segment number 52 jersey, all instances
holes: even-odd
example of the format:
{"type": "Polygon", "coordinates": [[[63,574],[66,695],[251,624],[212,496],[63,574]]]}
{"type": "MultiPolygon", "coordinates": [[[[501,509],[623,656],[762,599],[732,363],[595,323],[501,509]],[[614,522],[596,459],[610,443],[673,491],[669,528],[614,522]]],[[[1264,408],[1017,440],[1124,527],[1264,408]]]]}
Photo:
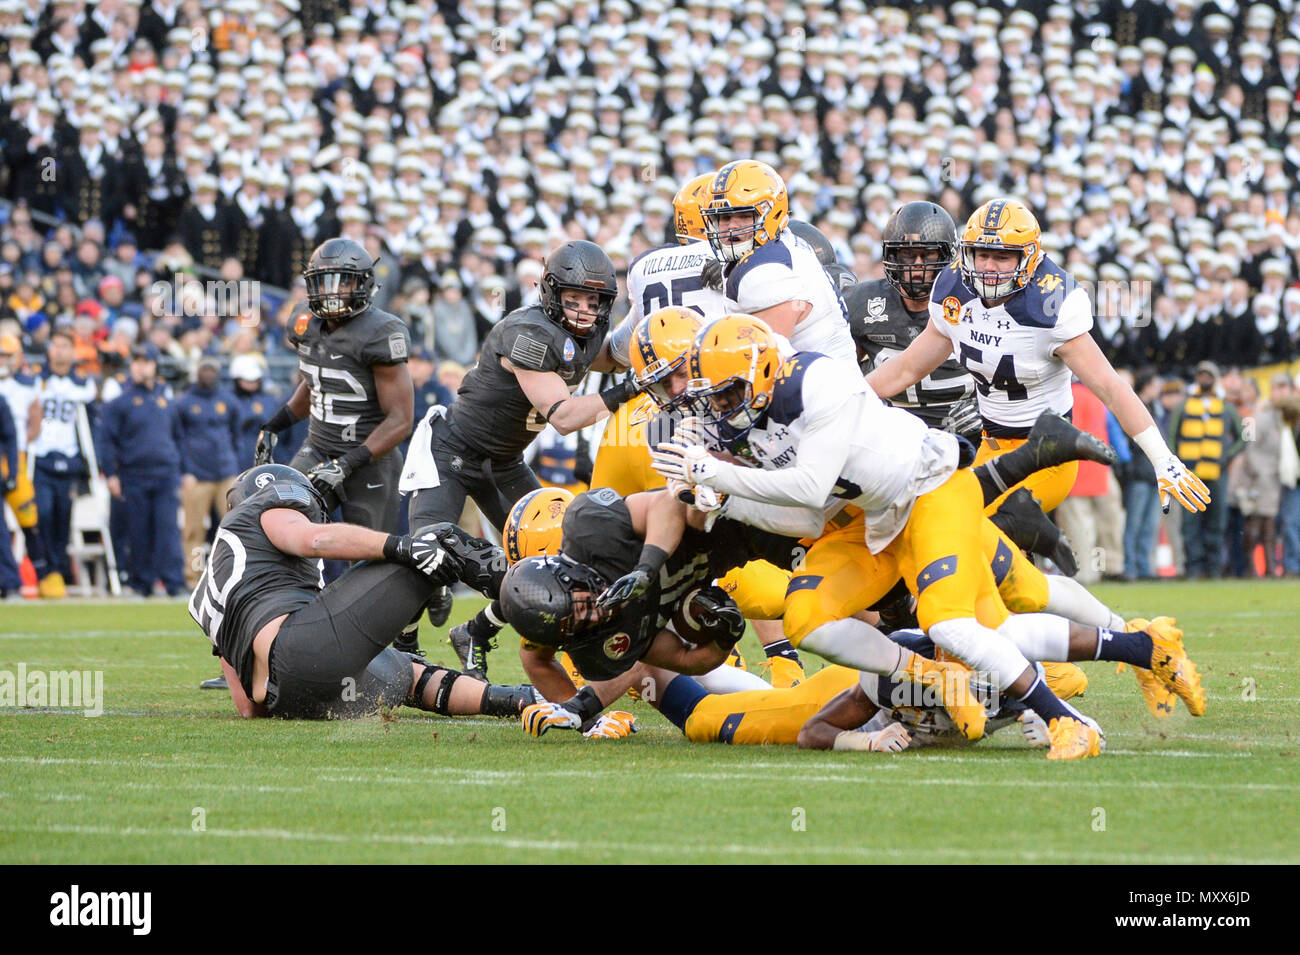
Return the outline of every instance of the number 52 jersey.
{"type": "Polygon", "coordinates": [[[1050,411],[1067,416],[1072,408],[1071,371],[1055,353],[1064,342],[1088,333],[1093,324],[1091,303],[1086,291],[1046,255],[1025,287],[1000,304],[989,308],[962,281],[957,264],[944,271],[934,285],[930,303],[930,323],[952,342],[954,356],[974,377],[986,433],[993,438],[1024,438],[1041,412],[1050,411]]]}

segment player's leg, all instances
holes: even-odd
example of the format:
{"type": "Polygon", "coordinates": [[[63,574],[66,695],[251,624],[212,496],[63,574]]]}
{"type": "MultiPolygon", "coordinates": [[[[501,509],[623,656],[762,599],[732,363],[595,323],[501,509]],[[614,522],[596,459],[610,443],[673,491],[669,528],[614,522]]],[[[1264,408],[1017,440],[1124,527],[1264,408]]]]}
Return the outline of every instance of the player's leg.
{"type": "Polygon", "coordinates": [[[1068,495],[1078,468],[1066,469],[1066,465],[1083,459],[1109,465],[1117,463],[1117,455],[1106,443],[1075,427],[1062,416],[1046,412],[1038,417],[1027,439],[984,439],[975,462],[975,473],[980,482],[986,505],[992,505],[1018,484],[1028,487],[1043,504],[1043,509],[1050,511],[1068,495]],[[1030,483],[1031,476],[1050,469],[1052,475],[1030,483]]]}
{"type": "MultiPolygon", "coordinates": [[[[52,569],[47,557],[45,541],[42,535],[38,518],[39,513],[35,488],[26,468],[26,452],[21,452],[18,457],[18,472],[14,488],[5,496],[5,500],[12,510],[23,535],[27,556],[31,560],[37,579],[40,596],[46,598],[57,598],[65,596],[65,580],[52,569]]],[[[0,469],[6,469],[6,463],[0,460],[0,469]]]]}
{"type": "Polygon", "coordinates": [[[1030,492],[1023,487],[1016,489],[1004,498],[989,519],[1019,548],[1050,559],[1063,574],[1073,577],[1078,571],[1077,560],[1070,541],[1053,521],[1048,518],[1030,492]]]}
{"type": "Polygon", "coordinates": [[[348,499],[340,505],[342,519],[346,522],[389,533],[396,533],[398,525],[398,509],[400,502],[398,487],[401,472],[402,462],[398,455],[390,452],[377,460],[373,460],[350,475],[343,486],[348,499]]]}
{"type": "Polygon", "coordinates": [[[183,516],[182,549],[185,582],[191,590],[196,585],[203,569],[204,521],[211,507],[216,486],[215,482],[197,481],[193,485],[180,491],[183,516]]]}
{"type": "Polygon", "coordinates": [[[663,479],[653,470],[645,437],[645,426],[655,408],[647,395],[622,404],[606,426],[593,467],[591,487],[611,487],[623,496],[663,485],[663,479]]]}
{"type": "Polygon", "coordinates": [[[804,677],[803,667],[797,651],[785,636],[781,619],[785,608],[785,595],[792,574],[766,561],[756,560],[734,569],[718,581],[718,585],[734,599],[744,615],[754,628],[755,634],[764,650],[773,687],[787,687],[795,685],[804,677]]]}
{"type": "MultiPolygon", "coordinates": [[[[1100,732],[1073,709],[1053,695],[1020,650],[995,629],[1006,618],[981,541],[982,518],[978,480],[968,469],[959,470],[940,487],[918,498],[901,537],[900,561],[906,578],[917,593],[917,619],[934,644],[980,673],[988,681],[1032,709],[1051,725],[1055,724],[1051,758],[1073,758],[1100,753],[1100,732]]],[[[974,728],[957,723],[969,738],[980,738],[968,731],[974,728]]]]}

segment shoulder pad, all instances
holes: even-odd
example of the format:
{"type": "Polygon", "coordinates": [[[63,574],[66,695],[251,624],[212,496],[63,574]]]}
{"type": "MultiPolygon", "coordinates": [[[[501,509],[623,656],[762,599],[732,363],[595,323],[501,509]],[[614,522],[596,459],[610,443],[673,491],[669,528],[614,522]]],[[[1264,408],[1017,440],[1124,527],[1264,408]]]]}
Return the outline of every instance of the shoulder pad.
{"type": "Polygon", "coordinates": [[[736,302],[740,280],[751,271],[760,265],[771,263],[783,265],[788,268],[793,268],[793,263],[789,249],[782,242],[773,240],[757,247],[737,262],[727,276],[725,291],[726,297],[736,302]]]}
{"type": "Polygon", "coordinates": [[[35,375],[29,375],[18,373],[13,376],[13,379],[17,384],[29,387],[36,385],[36,379],[35,375]]]}
{"type": "Polygon", "coordinates": [[[1077,287],[1076,280],[1048,258],[1044,258],[1023,290],[1012,297],[1005,305],[1008,315],[1021,326],[1044,328],[1054,327],[1066,296],[1077,287]]]}
{"type": "Polygon", "coordinates": [[[290,342],[296,344],[308,331],[312,324],[314,317],[311,312],[304,309],[294,316],[288,324],[286,336],[290,342]]]}
{"type": "Polygon", "coordinates": [[[593,489],[578,496],[574,503],[576,504],[579,500],[584,498],[598,505],[607,507],[612,506],[622,501],[624,499],[615,489],[606,487],[593,489]]]}
{"type": "Polygon", "coordinates": [[[955,261],[951,266],[943,271],[936,280],[931,295],[931,302],[941,303],[947,298],[952,297],[956,298],[959,305],[963,305],[977,297],[965,284],[961,277],[959,264],[955,261]]]}
{"type": "Polygon", "coordinates": [[[629,263],[627,272],[630,272],[644,258],[656,252],[667,249],[674,249],[680,247],[675,243],[665,243],[647,250],[639,254],[629,263]]]}
{"type": "Polygon", "coordinates": [[[813,361],[824,356],[819,353],[811,352],[798,352],[783,364],[775,382],[769,414],[770,419],[778,424],[789,425],[803,413],[803,395],[802,390],[806,371],[813,361]]]}

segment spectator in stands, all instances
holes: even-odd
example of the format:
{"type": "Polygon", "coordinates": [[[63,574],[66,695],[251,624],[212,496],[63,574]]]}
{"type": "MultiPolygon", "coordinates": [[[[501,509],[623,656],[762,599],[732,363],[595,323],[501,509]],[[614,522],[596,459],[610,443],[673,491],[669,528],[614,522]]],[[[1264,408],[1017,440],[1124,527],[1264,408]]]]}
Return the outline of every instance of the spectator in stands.
{"type": "Polygon", "coordinates": [[[241,434],[241,406],[231,391],[220,384],[221,361],[213,356],[205,356],[199,360],[194,384],[173,401],[173,409],[179,423],[182,509],[184,514],[183,547],[186,583],[192,591],[205,567],[205,538],[209,518],[214,528],[226,512],[226,496],[239,472],[236,446],[241,434]]]}
{"type": "Polygon", "coordinates": [[[1209,488],[1212,500],[1204,512],[1186,514],[1182,524],[1187,576],[1207,579],[1221,572],[1229,502],[1226,493],[1226,472],[1229,462],[1241,451],[1244,444],[1240,419],[1236,410],[1226,398],[1220,383],[1220,371],[1213,362],[1203,361],[1197,365],[1195,387],[1174,415],[1170,425],[1171,445],[1188,466],[1209,488]]]}
{"type": "Polygon", "coordinates": [[[136,346],[131,355],[130,382],[121,395],[105,407],[102,420],[101,463],[111,495],[124,501],[130,550],[126,567],[129,586],[141,596],[150,596],[159,580],[170,597],[187,593],[177,520],[181,471],[181,425],[162,384],[157,381],[158,353],[151,344],[136,346]]]}

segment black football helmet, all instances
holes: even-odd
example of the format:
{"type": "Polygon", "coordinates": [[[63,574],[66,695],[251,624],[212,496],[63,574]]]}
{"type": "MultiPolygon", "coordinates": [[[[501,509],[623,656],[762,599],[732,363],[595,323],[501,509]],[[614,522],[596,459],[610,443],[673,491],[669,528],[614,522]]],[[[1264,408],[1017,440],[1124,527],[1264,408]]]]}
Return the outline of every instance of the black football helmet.
{"type": "Polygon", "coordinates": [[[828,238],[815,226],[803,220],[791,218],[786,226],[788,230],[809,244],[812,248],[823,267],[828,269],[839,261],[835,251],[828,238]]]}
{"type": "Polygon", "coordinates": [[[928,299],[934,283],[943,271],[952,264],[956,255],[957,241],[955,224],[947,211],[935,203],[927,201],[914,201],[899,207],[886,223],[882,236],[882,263],[887,280],[907,299],[928,299]],[[910,262],[902,258],[903,252],[937,250],[938,258],[923,264],[910,262]]]}
{"type": "Polygon", "coordinates": [[[351,239],[339,237],[327,240],[315,249],[303,273],[305,280],[309,308],[318,317],[327,322],[339,323],[356,316],[367,308],[376,289],[373,262],[368,252],[358,243],[351,239]]]}
{"type": "Polygon", "coordinates": [[[617,281],[613,264],[607,254],[597,244],[584,240],[575,240],[558,247],[547,259],[540,285],[541,306],[549,318],[577,337],[586,338],[598,327],[607,323],[618,292],[617,281]],[[572,322],[566,319],[561,299],[564,289],[598,293],[599,301],[594,319],[590,321],[572,322]]]}
{"type": "Polygon", "coordinates": [[[287,465],[273,463],[255,466],[246,470],[236,477],[233,485],[227,494],[227,506],[229,511],[269,485],[275,483],[287,483],[303,488],[320,509],[320,521],[328,521],[330,512],[322,496],[305,474],[287,465]]]}
{"type": "Polygon", "coordinates": [[[563,554],[523,558],[512,566],[501,583],[499,599],[506,619],[523,638],[531,642],[557,648],[564,646],[579,631],[592,625],[592,621],[579,620],[574,591],[583,591],[591,595],[592,602],[610,585],[596,570],[563,554]]]}

